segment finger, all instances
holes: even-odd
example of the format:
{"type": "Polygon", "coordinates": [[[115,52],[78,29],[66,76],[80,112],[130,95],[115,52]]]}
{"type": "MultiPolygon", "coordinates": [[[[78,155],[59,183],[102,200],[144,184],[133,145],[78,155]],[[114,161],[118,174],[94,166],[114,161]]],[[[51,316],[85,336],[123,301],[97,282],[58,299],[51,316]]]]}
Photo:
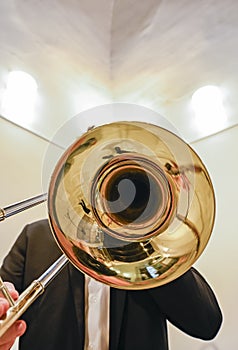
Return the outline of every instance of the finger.
{"type": "Polygon", "coordinates": [[[27,326],[26,327],[26,322],[22,320],[17,320],[19,321],[16,321],[14,325],[15,325],[16,331],[18,337],[23,335],[25,333],[27,326]]]}
{"type": "Polygon", "coordinates": [[[2,317],[7,311],[9,307],[9,303],[8,302],[5,298],[1,297],[0,298],[0,317],[2,317]]]}
{"type": "Polygon", "coordinates": [[[12,347],[15,341],[13,341],[3,344],[2,345],[0,340],[0,350],[10,350],[12,347]]]}
{"type": "MultiPolygon", "coordinates": [[[[4,284],[8,290],[12,298],[15,300],[19,297],[19,294],[12,283],[10,282],[4,282],[4,284]]],[[[1,294],[0,292],[0,296],[3,296],[2,292],[1,294]]]]}
{"type": "Polygon", "coordinates": [[[18,320],[12,325],[0,339],[0,349],[9,348],[15,342],[16,338],[24,334],[26,330],[26,325],[25,321],[21,320],[18,320]]]}

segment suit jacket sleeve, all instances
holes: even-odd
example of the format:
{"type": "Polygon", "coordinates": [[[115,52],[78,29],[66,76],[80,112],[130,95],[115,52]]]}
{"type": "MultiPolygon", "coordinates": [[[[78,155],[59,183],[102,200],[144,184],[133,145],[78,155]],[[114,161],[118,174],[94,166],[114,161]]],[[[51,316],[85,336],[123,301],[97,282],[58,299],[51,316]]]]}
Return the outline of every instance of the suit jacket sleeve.
{"type": "Polygon", "coordinates": [[[173,281],[161,287],[149,290],[155,302],[168,320],[179,329],[192,336],[205,340],[209,340],[214,338],[220,328],[222,321],[222,313],[215,296],[211,288],[206,281],[195,268],[190,268],[185,274],[173,281]]]}
{"type": "Polygon", "coordinates": [[[2,278],[6,281],[12,282],[20,293],[25,290],[34,279],[39,277],[62,253],[56,244],[50,230],[47,220],[42,220],[35,223],[25,226],[21,233],[16,240],[10,251],[4,259],[0,272],[2,278]]]}

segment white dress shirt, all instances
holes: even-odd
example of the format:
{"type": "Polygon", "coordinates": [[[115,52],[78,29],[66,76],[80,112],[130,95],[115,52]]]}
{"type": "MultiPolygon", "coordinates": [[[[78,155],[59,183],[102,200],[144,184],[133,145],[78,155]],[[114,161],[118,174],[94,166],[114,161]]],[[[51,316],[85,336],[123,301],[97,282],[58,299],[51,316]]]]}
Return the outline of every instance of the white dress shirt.
{"type": "Polygon", "coordinates": [[[84,350],[109,350],[109,314],[110,292],[110,287],[95,280],[88,276],[85,276],[85,343],[84,350]]]}

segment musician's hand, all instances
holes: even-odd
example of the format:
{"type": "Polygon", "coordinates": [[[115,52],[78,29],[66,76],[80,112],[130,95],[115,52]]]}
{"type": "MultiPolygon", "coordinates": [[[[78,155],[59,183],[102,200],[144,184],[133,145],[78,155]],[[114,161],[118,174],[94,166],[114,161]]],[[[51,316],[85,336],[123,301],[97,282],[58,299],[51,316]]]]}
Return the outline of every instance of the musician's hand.
{"type": "MultiPolygon", "coordinates": [[[[23,320],[19,320],[14,323],[0,339],[0,350],[9,350],[15,342],[16,338],[20,336],[25,332],[26,328],[26,324],[23,320]]],[[[0,319],[6,313],[9,307],[9,304],[7,300],[3,297],[1,293],[0,294],[0,319]]],[[[18,298],[18,294],[13,285],[14,284],[8,283],[7,282],[5,283],[13,299],[15,300],[18,298]]]]}

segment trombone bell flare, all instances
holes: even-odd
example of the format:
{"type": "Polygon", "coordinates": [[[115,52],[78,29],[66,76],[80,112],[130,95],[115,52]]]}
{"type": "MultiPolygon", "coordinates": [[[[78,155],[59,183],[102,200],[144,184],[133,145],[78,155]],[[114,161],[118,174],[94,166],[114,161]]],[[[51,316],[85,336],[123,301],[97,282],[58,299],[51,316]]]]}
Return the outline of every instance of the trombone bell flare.
{"type": "Polygon", "coordinates": [[[53,234],[59,246],[69,259],[78,269],[99,281],[116,288],[129,289],[145,289],[163,285],[178,277],[190,268],[204,250],[213,228],[215,213],[215,200],[213,187],[208,173],[200,158],[189,145],[173,133],[152,124],[140,122],[114,122],[91,129],[68,148],[55,167],[49,187],[48,202],[49,219],[53,234]]]}

